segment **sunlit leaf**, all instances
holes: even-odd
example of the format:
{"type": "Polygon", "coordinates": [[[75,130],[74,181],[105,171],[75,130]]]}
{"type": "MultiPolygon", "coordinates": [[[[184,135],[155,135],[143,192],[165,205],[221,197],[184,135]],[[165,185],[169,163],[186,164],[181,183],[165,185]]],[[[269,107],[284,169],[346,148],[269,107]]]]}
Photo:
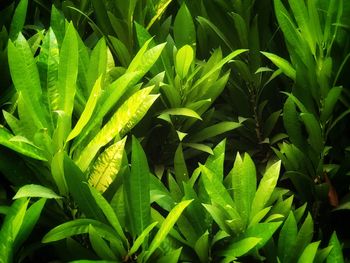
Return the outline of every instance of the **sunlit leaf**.
{"type": "Polygon", "coordinates": [[[89,174],[89,181],[88,179],[89,184],[95,188],[99,191],[103,193],[109,186],[114,180],[122,164],[122,160],[126,138],[125,138],[117,142],[110,146],[103,152],[100,155],[94,163],[91,170],[89,174]]]}
{"type": "Polygon", "coordinates": [[[86,170],[98,151],[115,137],[119,134],[121,136],[126,133],[139,122],[146,113],[150,107],[154,102],[157,99],[158,95],[149,95],[153,87],[149,87],[141,90],[132,95],[126,102],[119,107],[115,113],[90,142],[81,153],[76,162],[82,171],[86,170]]]}

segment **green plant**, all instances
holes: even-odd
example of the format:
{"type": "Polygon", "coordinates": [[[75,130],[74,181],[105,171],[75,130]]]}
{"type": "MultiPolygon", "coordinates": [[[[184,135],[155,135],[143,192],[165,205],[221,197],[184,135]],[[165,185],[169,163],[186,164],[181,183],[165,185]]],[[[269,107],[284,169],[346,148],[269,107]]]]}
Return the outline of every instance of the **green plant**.
{"type": "MultiPolygon", "coordinates": [[[[185,3],[183,3],[175,16],[172,33],[167,32],[167,43],[160,59],[152,70],[152,74],[157,74],[164,70],[165,77],[163,84],[158,87],[161,97],[155,108],[157,119],[146,124],[153,125],[146,141],[146,148],[152,157],[155,155],[159,156],[158,151],[162,152],[162,158],[152,159],[156,165],[171,165],[175,151],[180,152],[187,159],[199,154],[197,150],[211,154],[210,144],[215,142],[215,137],[241,126],[235,121],[218,121],[213,105],[226,86],[230,71],[225,71],[225,66],[247,50],[243,49],[236,50],[224,57],[220,48],[215,49],[207,61],[196,60],[196,35],[195,26],[190,13],[185,3]],[[154,145],[154,137],[161,133],[162,138],[158,139],[158,143],[154,145]],[[152,143],[152,147],[147,145],[148,141],[152,143]]],[[[141,25],[136,25],[136,35],[140,46],[151,36],[141,25]]]]}
{"type": "MultiPolygon", "coordinates": [[[[31,200],[27,198],[25,193],[26,189],[22,187],[14,198],[15,200],[11,206],[1,206],[0,208],[1,214],[6,214],[0,230],[0,262],[4,263],[19,262],[23,261],[25,258],[33,249],[23,250],[23,244],[28,238],[39,219],[47,198],[60,198],[43,187],[38,186],[36,191],[40,192],[39,195],[44,197],[29,206],[31,200]],[[43,193],[47,193],[47,195],[43,196],[43,193]]],[[[28,187],[33,188],[33,185],[28,187]]]]}
{"type": "Polygon", "coordinates": [[[142,117],[157,97],[157,95],[147,95],[152,91],[152,86],[139,90],[141,86],[138,82],[157,59],[162,49],[162,44],[147,51],[147,42],[127,69],[120,70],[114,67],[113,60],[103,40],[99,41],[89,57],[88,52],[82,41],[77,37],[74,27],[70,24],[61,43],[56,38],[53,30],[49,30],[43,40],[37,60],[34,60],[29,44],[20,33],[15,42],[9,41],[9,63],[12,77],[17,93],[16,102],[18,118],[9,112],[4,111],[4,116],[13,134],[4,127],[1,128],[1,144],[29,157],[42,161],[45,168],[42,172],[50,177],[45,170],[50,169],[53,177],[45,179],[56,183],[61,194],[67,194],[67,187],[61,171],[64,151],[69,153],[83,171],[86,171],[100,150],[117,136],[123,137],[142,117]],[[78,120],[73,129],[70,124],[74,119],[78,120]],[[103,122],[104,116],[110,116],[110,120],[103,122]],[[100,131],[95,128],[101,127],[100,131]]]}
{"type": "Polygon", "coordinates": [[[271,82],[279,73],[270,74],[271,70],[264,65],[259,51],[273,48],[272,41],[274,27],[269,23],[272,19],[272,12],[268,9],[269,1],[204,1],[188,1],[191,12],[198,15],[197,19],[198,24],[197,29],[198,40],[197,49],[199,54],[208,54],[211,49],[220,46],[225,55],[237,49],[248,49],[249,51],[242,55],[240,60],[234,60],[229,65],[232,73],[222,94],[217,105],[217,118],[224,121],[237,121],[241,122],[241,128],[230,133],[229,139],[234,147],[241,151],[248,151],[253,157],[258,159],[264,164],[272,154],[269,147],[285,137],[277,125],[281,112],[281,104],[278,96],[273,100],[268,99],[279,91],[278,86],[271,82]]]}
{"type": "MultiPolygon", "coordinates": [[[[134,137],[132,143],[131,170],[126,166],[122,181],[115,193],[113,199],[110,204],[94,187],[88,186],[88,181],[84,179],[84,175],[74,163],[67,158],[65,165],[67,179],[73,192],[72,193],[80,208],[87,215],[93,216],[94,219],[83,218],[70,221],[56,227],[46,234],[42,241],[45,243],[52,242],[77,235],[88,234],[91,245],[96,254],[102,259],[107,260],[114,260],[120,262],[130,261],[134,258],[138,262],[153,262],[157,258],[157,262],[161,262],[167,258],[175,256],[172,262],[177,262],[181,249],[168,252],[164,251],[159,254],[159,247],[173,227],[185,208],[191,203],[191,200],[185,200],[180,202],[173,207],[165,219],[151,207],[150,194],[150,176],[154,176],[149,173],[146,157],[137,139],[134,137]],[[159,231],[153,229],[159,224],[159,231]],[[117,209],[112,205],[118,205],[117,209]]],[[[102,179],[105,183],[108,179],[104,174],[102,179]]]]}
{"type": "Polygon", "coordinates": [[[321,1],[309,1],[306,6],[305,1],[288,1],[292,12],[288,11],[281,1],[274,0],[276,16],[284,36],[290,57],[291,63],[271,53],[262,53],[267,57],[284,73],[295,82],[292,92],[287,94],[287,98],[283,110],[283,121],[291,143],[280,144],[279,149],[274,151],[283,162],[287,170],[286,177],[291,179],[302,199],[311,203],[315,201],[325,201],[329,197],[329,202],[335,207],[338,203],[337,196],[330,182],[331,173],[336,172],[337,165],[325,164],[327,156],[331,148],[327,144],[330,132],[349,112],[348,110],[336,115],[335,109],[340,98],[343,88],[337,85],[337,78],[343,66],[335,64],[333,59],[334,43],[340,29],[339,25],[341,20],[343,8],[343,1],[333,1],[329,2],[321,1]]]}

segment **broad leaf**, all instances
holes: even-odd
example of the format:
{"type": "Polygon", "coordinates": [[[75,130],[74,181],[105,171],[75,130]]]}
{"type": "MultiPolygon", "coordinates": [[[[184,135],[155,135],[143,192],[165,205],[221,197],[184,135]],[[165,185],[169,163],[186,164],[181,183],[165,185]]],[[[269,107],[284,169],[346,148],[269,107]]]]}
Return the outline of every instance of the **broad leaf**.
{"type": "Polygon", "coordinates": [[[194,52],[192,48],[188,45],[186,45],[181,48],[178,51],[176,55],[175,69],[177,74],[179,75],[180,79],[184,79],[187,75],[192,64],[194,57],[194,52]]]}
{"type": "Polygon", "coordinates": [[[230,173],[232,177],[232,181],[233,195],[234,199],[237,209],[240,213],[242,219],[245,225],[247,225],[250,214],[252,203],[255,195],[256,189],[256,171],[255,166],[252,160],[248,154],[245,154],[242,161],[240,154],[237,154],[234,166],[230,173]]]}

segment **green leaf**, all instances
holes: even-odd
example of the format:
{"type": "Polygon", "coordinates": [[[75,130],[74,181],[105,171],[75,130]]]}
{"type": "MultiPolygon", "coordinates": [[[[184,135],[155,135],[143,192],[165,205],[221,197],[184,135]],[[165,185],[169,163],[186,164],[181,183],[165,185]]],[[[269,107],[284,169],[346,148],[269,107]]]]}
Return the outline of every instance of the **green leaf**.
{"type": "Polygon", "coordinates": [[[308,244],[308,245],[303,252],[300,257],[298,261],[298,263],[305,263],[314,262],[314,261],[320,241],[319,241],[308,244]]]}
{"type": "Polygon", "coordinates": [[[279,110],[274,112],[266,119],[266,120],[264,124],[263,132],[263,136],[266,138],[268,138],[270,135],[276,124],[278,120],[281,115],[281,110],[279,110]]]}
{"type": "MultiPolygon", "coordinates": [[[[232,52],[228,55],[218,62],[212,67],[207,71],[205,73],[193,86],[192,89],[194,89],[196,88],[204,82],[206,81],[220,69],[227,63],[234,58],[239,55],[247,51],[247,49],[238,49],[232,52]]],[[[207,66],[209,63],[208,61],[207,66]]]]}
{"type": "Polygon", "coordinates": [[[108,16],[107,15],[107,7],[104,1],[96,0],[92,0],[91,2],[93,6],[93,8],[97,23],[101,29],[104,33],[104,34],[108,35],[112,34],[113,30],[108,16]]]}
{"type": "Polygon", "coordinates": [[[261,52],[261,53],[274,63],[277,67],[281,69],[283,73],[294,81],[296,80],[296,71],[288,61],[274,54],[266,52],[261,52]]]}
{"type": "Polygon", "coordinates": [[[58,119],[57,132],[57,140],[58,145],[63,144],[68,136],[71,128],[71,118],[73,111],[74,103],[74,99],[76,91],[76,84],[78,72],[78,42],[75,29],[72,23],[70,23],[67,29],[61,48],[59,61],[58,74],[57,87],[59,96],[58,99],[58,110],[64,113],[65,118],[58,119]]]}
{"type": "Polygon", "coordinates": [[[26,197],[37,197],[51,199],[58,199],[62,198],[62,197],[56,194],[52,189],[45,187],[41,185],[30,184],[28,185],[22,186],[17,192],[13,199],[16,199],[26,197]]]}
{"type": "Polygon", "coordinates": [[[23,219],[23,222],[17,236],[15,240],[15,250],[19,249],[19,248],[22,244],[22,243],[26,241],[30,235],[40,217],[42,210],[44,207],[46,200],[46,199],[41,198],[43,199],[41,199],[37,201],[28,208],[23,219]]]}
{"type": "MultiPolygon", "coordinates": [[[[44,94],[46,94],[44,97],[51,113],[58,110],[58,98],[59,96],[56,84],[57,80],[58,69],[59,61],[59,52],[58,43],[55,34],[50,27],[44,38],[41,46],[40,53],[38,56],[38,60],[37,64],[40,76],[41,84],[44,94]]],[[[53,126],[51,129],[53,130],[53,126]]]]}
{"type": "Polygon", "coordinates": [[[261,220],[268,214],[271,209],[271,205],[270,207],[267,207],[258,212],[254,217],[250,219],[248,227],[250,227],[256,224],[260,223],[261,220]]]}
{"type": "Polygon", "coordinates": [[[295,49],[295,51],[301,58],[305,63],[305,53],[309,50],[305,50],[306,47],[302,44],[304,44],[302,37],[300,33],[297,29],[288,12],[282,3],[281,0],[274,0],[275,13],[277,18],[278,24],[280,25],[282,32],[283,32],[287,42],[295,49]]]}
{"type": "Polygon", "coordinates": [[[196,242],[194,248],[197,254],[200,259],[200,262],[208,262],[209,254],[209,233],[207,230],[196,242]]]}
{"type": "Polygon", "coordinates": [[[185,3],[184,1],[178,11],[174,21],[174,39],[176,44],[178,48],[180,48],[185,45],[194,45],[196,42],[196,32],[194,24],[192,18],[191,14],[185,3]]]}
{"type": "Polygon", "coordinates": [[[342,87],[333,87],[328,93],[324,101],[324,106],[321,112],[321,116],[320,119],[322,122],[326,122],[331,116],[333,112],[333,110],[340,96],[342,91],[342,87]]]}
{"type": "Polygon", "coordinates": [[[151,224],[143,230],[143,231],[137,238],[134,242],[128,253],[128,256],[131,256],[138,251],[138,250],[144,242],[149,235],[150,233],[158,223],[159,222],[154,222],[151,224]]]}
{"type": "Polygon", "coordinates": [[[306,146],[305,145],[305,144],[303,136],[301,124],[299,120],[299,115],[296,109],[295,103],[293,102],[292,98],[288,97],[284,105],[283,112],[283,121],[291,142],[301,149],[306,146]]]}
{"type": "Polygon", "coordinates": [[[103,238],[101,238],[99,234],[92,225],[89,225],[89,229],[88,230],[89,234],[89,238],[91,245],[93,249],[96,253],[101,259],[110,260],[115,260],[117,259],[115,255],[111,249],[103,238]]]}
{"type": "Polygon", "coordinates": [[[312,36],[312,32],[309,27],[310,23],[309,18],[309,14],[306,6],[304,0],[298,0],[294,1],[289,1],[290,6],[292,10],[300,31],[303,37],[307,42],[312,53],[313,54],[315,55],[316,43],[316,39],[312,36]]]}
{"type": "Polygon", "coordinates": [[[9,36],[9,37],[11,40],[15,40],[20,32],[21,32],[25,23],[27,11],[28,4],[28,0],[21,0],[18,4],[13,15],[10,27],[9,36]]]}
{"type": "Polygon", "coordinates": [[[92,115],[101,92],[101,84],[102,76],[100,76],[96,81],[90,95],[83,112],[75,126],[68,136],[67,141],[66,139],[67,142],[71,140],[80,134],[83,129],[89,121],[92,115]]]}
{"type": "Polygon", "coordinates": [[[117,57],[120,62],[122,66],[126,68],[130,63],[131,61],[131,56],[127,48],[124,43],[115,37],[111,36],[109,36],[112,46],[113,44],[113,49],[115,50],[117,57]]]}
{"type": "Polygon", "coordinates": [[[90,185],[97,189],[101,193],[105,192],[110,185],[114,180],[120,169],[122,164],[122,159],[124,151],[125,141],[126,143],[126,136],[125,138],[115,143],[110,146],[103,152],[100,155],[94,163],[89,174],[89,178],[88,181],[90,185]]]}
{"type": "Polygon", "coordinates": [[[185,200],[176,205],[170,212],[163,222],[160,228],[150,244],[147,254],[146,254],[144,259],[146,262],[149,258],[159,246],[163,240],[164,240],[175,224],[178,219],[181,215],[184,210],[192,201],[193,200],[185,200]]]}
{"type": "Polygon", "coordinates": [[[13,203],[4,220],[0,232],[0,253],[2,262],[12,262],[13,255],[14,251],[14,242],[20,230],[21,226],[22,226],[29,200],[25,199],[18,199],[13,203]]]}
{"type": "Polygon", "coordinates": [[[32,144],[28,144],[24,142],[20,141],[13,141],[14,136],[10,133],[2,126],[0,124],[0,145],[2,145],[21,154],[38,160],[47,161],[46,157],[43,151],[32,144]]]}
{"type": "Polygon", "coordinates": [[[89,233],[89,226],[92,225],[98,232],[100,236],[108,240],[113,241],[119,243],[118,239],[116,238],[116,234],[112,228],[96,220],[90,219],[75,219],[77,220],[70,221],[62,224],[52,229],[43,237],[42,242],[45,243],[54,242],[60,240],[77,235],[89,233]]]}
{"type": "MultiPolygon", "coordinates": [[[[147,26],[147,29],[150,29],[154,22],[158,20],[165,11],[167,7],[172,1],[173,0],[159,0],[155,6],[155,14],[150,21],[147,26]]],[[[136,1],[135,2],[136,4],[136,1]]]]}
{"type": "Polygon", "coordinates": [[[232,179],[232,184],[234,201],[236,205],[238,211],[240,211],[240,215],[245,225],[247,225],[251,210],[252,203],[255,195],[257,182],[256,181],[256,171],[254,163],[248,154],[245,154],[242,161],[240,154],[237,154],[234,164],[233,168],[230,172],[232,179]]]}
{"type": "Polygon", "coordinates": [[[104,146],[112,140],[115,136],[119,135],[121,137],[137,124],[143,117],[154,102],[158,97],[158,95],[149,95],[153,87],[149,87],[141,90],[132,95],[129,99],[120,106],[115,113],[90,142],[84,149],[78,158],[76,162],[82,171],[86,170],[100,148],[104,146]]]}
{"type": "Polygon", "coordinates": [[[241,47],[246,48],[248,48],[249,47],[248,42],[248,36],[249,32],[246,23],[240,14],[233,12],[231,12],[230,15],[232,18],[234,22],[235,27],[237,31],[238,35],[241,45],[241,47]]]}
{"type": "Polygon", "coordinates": [[[202,118],[194,111],[188,108],[170,108],[172,109],[168,109],[161,112],[161,115],[169,114],[170,115],[182,116],[194,118],[200,120],[202,120],[202,118]]]}
{"type": "Polygon", "coordinates": [[[152,39],[149,39],[142,47],[136,55],[130,64],[126,72],[127,73],[134,72],[138,72],[137,77],[138,75],[137,81],[143,77],[152,67],[158,59],[160,56],[165,46],[165,43],[161,44],[158,45],[146,51],[147,48],[149,44],[152,39]]]}
{"type": "Polygon", "coordinates": [[[224,173],[223,168],[224,170],[225,149],[226,143],[226,139],[224,139],[218,144],[216,146],[213,150],[213,155],[209,156],[205,164],[205,167],[214,172],[220,179],[222,181],[224,177],[224,173]]]}
{"type": "Polygon", "coordinates": [[[244,238],[251,237],[260,238],[260,240],[256,247],[258,249],[262,248],[272,237],[272,236],[280,226],[283,222],[271,222],[267,223],[260,223],[252,226],[248,228],[244,234],[244,238]]]}
{"type": "Polygon", "coordinates": [[[196,19],[203,29],[206,29],[206,26],[208,26],[223,42],[229,49],[230,50],[234,50],[234,48],[230,41],[226,38],[225,34],[214,24],[209,20],[203,17],[199,16],[196,19]]]}
{"type": "Polygon", "coordinates": [[[186,45],[181,48],[178,51],[176,55],[175,69],[177,74],[179,75],[180,79],[184,79],[188,74],[190,68],[194,59],[194,52],[192,47],[188,45],[186,45]]]}
{"type": "Polygon", "coordinates": [[[181,255],[182,247],[181,247],[177,249],[172,251],[166,255],[161,257],[162,258],[157,259],[156,263],[175,263],[179,262],[181,255]]]}
{"type": "Polygon", "coordinates": [[[328,247],[321,249],[318,250],[316,256],[314,260],[314,263],[319,263],[326,262],[326,260],[332,250],[333,247],[332,246],[328,246],[328,247]]]}
{"type": "Polygon", "coordinates": [[[52,5],[51,10],[50,25],[53,31],[57,38],[58,44],[60,47],[61,45],[65,34],[66,26],[65,22],[65,18],[63,15],[55,6],[56,5],[52,5]]]}
{"type": "Polygon", "coordinates": [[[258,212],[265,208],[265,206],[269,199],[276,186],[279,175],[280,169],[281,161],[279,161],[272,165],[268,168],[260,182],[257,190],[252,204],[252,208],[250,216],[250,218],[254,217],[258,212]]]}
{"type": "Polygon", "coordinates": [[[225,257],[225,261],[223,262],[230,262],[234,261],[238,257],[246,255],[249,251],[255,247],[262,240],[261,238],[253,237],[249,237],[229,244],[228,246],[224,251],[220,252],[220,256],[224,256],[225,257]]]}
{"type": "Polygon", "coordinates": [[[129,220],[131,220],[132,230],[133,236],[135,237],[141,234],[145,228],[149,225],[151,221],[150,202],[150,187],[149,170],[147,162],[147,158],[140,144],[137,139],[133,136],[132,144],[131,172],[129,176],[124,179],[126,195],[128,203],[129,220]]]}
{"type": "Polygon", "coordinates": [[[63,162],[64,158],[64,152],[63,150],[59,150],[53,157],[51,163],[51,173],[55,183],[58,189],[60,194],[64,196],[68,196],[68,188],[67,183],[65,179],[63,162]]]}
{"type": "Polygon", "coordinates": [[[318,153],[322,152],[324,148],[324,144],[323,140],[321,127],[319,122],[313,114],[309,113],[301,113],[300,117],[303,121],[309,136],[308,137],[308,141],[313,149],[318,153]]]}
{"type": "Polygon", "coordinates": [[[226,189],[222,183],[220,179],[220,175],[214,174],[214,172],[210,170],[206,167],[202,165],[200,165],[201,173],[202,171],[202,176],[201,178],[204,184],[206,190],[211,199],[212,203],[215,203],[219,205],[224,208],[227,206],[235,207],[233,200],[226,189]]]}
{"type": "Polygon", "coordinates": [[[12,79],[15,88],[20,94],[28,112],[26,112],[32,119],[36,128],[38,129],[48,127],[46,118],[47,116],[47,112],[42,103],[42,93],[38,69],[29,46],[26,40],[20,32],[17,38],[13,44],[10,40],[8,46],[8,61],[12,79]]]}
{"type": "Polygon", "coordinates": [[[103,196],[94,188],[90,186],[89,188],[92,195],[97,205],[98,205],[108,221],[115,230],[122,241],[127,245],[128,243],[127,239],[124,233],[118,218],[117,217],[112,207],[111,206],[103,196]]]}
{"type": "Polygon", "coordinates": [[[344,261],[343,253],[342,252],[342,248],[335,232],[334,231],[329,242],[329,246],[332,246],[332,249],[328,257],[327,258],[327,263],[332,263],[334,262],[339,263],[343,263],[344,261]]]}
{"type": "Polygon", "coordinates": [[[278,256],[282,263],[283,262],[291,262],[290,260],[291,256],[294,252],[292,248],[295,244],[297,236],[297,223],[294,216],[292,210],[284,223],[284,224],[279,235],[278,244],[278,256]]]}
{"type": "Polygon", "coordinates": [[[211,148],[205,144],[195,143],[183,143],[184,146],[192,148],[196,150],[201,151],[207,153],[211,155],[213,154],[213,152],[211,148]]]}
{"type": "Polygon", "coordinates": [[[217,205],[215,205],[203,204],[204,207],[211,216],[213,220],[214,220],[221,230],[230,235],[234,233],[238,233],[239,228],[240,227],[236,226],[239,225],[241,220],[237,220],[237,224],[237,225],[234,225],[229,226],[226,221],[228,220],[229,216],[229,214],[221,207],[217,205]]]}
{"type": "Polygon", "coordinates": [[[311,216],[309,212],[306,218],[299,231],[297,235],[297,238],[295,243],[292,249],[293,253],[291,254],[291,258],[290,262],[295,262],[297,258],[301,255],[304,250],[312,240],[314,228],[313,221],[311,216]]]}
{"type": "Polygon", "coordinates": [[[64,157],[64,174],[68,187],[70,193],[75,201],[79,207],[80,211],[84,213],[87,217],[94,218],[102,222],[105,222],[102,212],[96,203],[89,189],[85,176],[82,172],[66,154],[64,157]]]}
{"type": "Polygon", "coordinates": [[[90,58],[90,59],[87,71],[87,90],[88,94],[90,94],[92,88],[98,79],[99,78],[105,74],[107,69],[107,48],[106,43],[104,38],[101,38],[95,46],[91,53],[90,58]]]}
{"type": "Polygon", "coordinates": [[[180,143],[176,150],[174,160],[174,165],[175,175],[177,183],[181,185],[183,181],[184,182],[187,182],[189,179],[188,172],[185,160],[183,154],[182,144],[180,143]]]}
{"type": "Polygon", "coordinates": [[[191,135],[191,142],[196,142],[203,141],[224,133],[238,128],[242,126],[240,123],[234,122],[225,121],[205,128],[198,132],[191,135]]]}

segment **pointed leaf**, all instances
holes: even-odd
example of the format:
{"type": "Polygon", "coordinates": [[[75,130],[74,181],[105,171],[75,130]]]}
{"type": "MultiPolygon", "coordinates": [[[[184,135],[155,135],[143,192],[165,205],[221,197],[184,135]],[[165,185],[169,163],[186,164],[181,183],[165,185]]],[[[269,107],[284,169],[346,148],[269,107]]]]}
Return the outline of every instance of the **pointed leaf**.
{"type": "Polygon", "coordinates": [[[300,257],[298,261],[298,263],[305,263],[314,262],[314,261],[320,241],[319,241],[308,244],[308,245],[303,252],[300,257]]]}
{"type": "Polygon", "coordinates": [[[96,81],[90,95],[83,112],[80,117],[78,121],[73,129],[70,133],[66,141],[68,142],[77,136],[78,136],[85,126],[89,121],[95,108],[97,102],[99,98],[101,90],[101,82],[102,76],[100,76],[96,81]]]}
{"type": "Polygon", "coordinates": [[[228,245],[228,246],[224,251],[220,252],[220,256],[224,256],[225,258],[225,262],[229,262],[233,261],[238,257],[242,256],[246,254],[252,249],[262,240],[261,238],[253,237],[250,237],[234,242],[233,243],[228,245]]]}
{"type": "Polygon", "coordinates": [[[30,184],[28,185],[22,186],[17,192],[13,199],[16,199],[26,197],[38,197],[50,199],[58,199],[62,198],[62,197],[56,194],[52,189],[45,187],[41,185],[30,184]]]}
{"type": "Polygon", "coordinates": [[[165,219],[157,233],[153,239],[150,245],[147,253],[145,257],[145,261],[147,261],[154,251],[158,248],[161,243],[166,237],[171,230],[182,213],[185,209],[192,201],[193,200],[185,200],[187,201],[183,201],[178,204],[173,208],[165,219]]]}
{"type": "Polygon", "coordinates": [[[295,81],[296,79],[296,71],[288,61],[274,54],[266,52],[261,52],[261,53],[274,63],[277,67],[281,69],[284,74],[290,78],[295,81]]]}
{"type": "Polygon", "coordinates": [[[250,216],[251,218],[264,208],[272,193],[276,186],[279,175],[280,169],[281,161],[279,161],[272,165],[268,168],[260,182],[253,201],[252,206],[252,210],[250,216]]]}
{"type": "Polygon", "coordinates": [[[92,195],[97,204],[100,208],[108,221],[115,230],[117,233],[120,239],[126,244],[128,244],[127,238],[126,237],[120,224],[119,220],[116,215],[112,207],[111,206],[103,196],[94,188],[90,186],[89,188],[92,195]]]}
{"type": "Polygon", "coordinates": [[[12,40],[16,39],[18,35],[22,30],[25,23],[27,11],[28,4],[28,0],[21,0],[18,4],[13,15],[10,27],[9,36],[10,39],[12,40]]]}
{"type": "Polygon", "coordinates": [[[41,102],[42,98],[42,94],[38,70],[33,55],[27,42],[20,32],[17,38],[13,44],[10,40],[8,44],[8,59],[10,71],[14,86],[18,93],[20,93],[28,111],[26,114],[30,115],[34,122],[33,125],[38,128],[42,128],[47,127],[45,114],[46,112],[41,102]]]}
{"type": "Polygon", "coordinates": [[[248,154],[245,154],[243,160],[241,158],[239,154],[237,154],[235,162],[233,168],[230,173],[232,177],[232,184],[234,201],[243,221],[245,225],[247,225],[250,213],[253,200],[255,195],[256,189],[256,171],[254,163],[248,154]]]}
{"type": "Polygon", "coordinates": [[[327,263],[332,263],[334,262],[339,263],[343,263],[344,261],[344,259],[341,245],[337,237],[337,234],[334,232],[331,237],[330,242],[329,240],[329,245],[332,246],[332,249],[327,259],[327,263]]]}
{"type": "Polygon", "coordinates": [[[125,138],[115,143],[106,149],[97,159],[94,163],[89,174],[89,179],[88,181],[90,185],[97,189],[101,193],[105,192],[110,185],[114,180],[120,169],[122,164],[122,159],[124,151],[125,141],[126,143],[126,136],[125,138]]]}
{"type": "Polygon", "coordinates": [[[143,231],[149,225],[151,221],[150,202],[150,187],[149,170],[147,162],[147,158],[140,144],[137,139],[133,136],[132,143],[132,148],[131,169],[130,176],[126,177],[124,182],[125,186],[126,195],[128,202],[129,216],[131,221],[133,236],[139,236],[143,231]]]}
{"type": "Polygon", "coordinates": [[[186,45],[181,48],[178,51],[176,55],[176,59],[175,68],[177,74],[179,75],[180,79],[184,79],[187,75],[192,64],[194,57],[194,52],[190,45],[186,45]]]}
{"type": "Polygon", "coordinates": [[[86,170],[100,148],[104,146],[112,140],[115,136],[119,135],[121,137],[137,124],[142,118],[146,113],[150,107],[158,97],[158,95],[149,95],[153,87],[149,87],[141,90],[132,95],[124,104],[119,107],[116,112],[84,149],[78,158],[76,162],[82,171],[86,170]]]}

